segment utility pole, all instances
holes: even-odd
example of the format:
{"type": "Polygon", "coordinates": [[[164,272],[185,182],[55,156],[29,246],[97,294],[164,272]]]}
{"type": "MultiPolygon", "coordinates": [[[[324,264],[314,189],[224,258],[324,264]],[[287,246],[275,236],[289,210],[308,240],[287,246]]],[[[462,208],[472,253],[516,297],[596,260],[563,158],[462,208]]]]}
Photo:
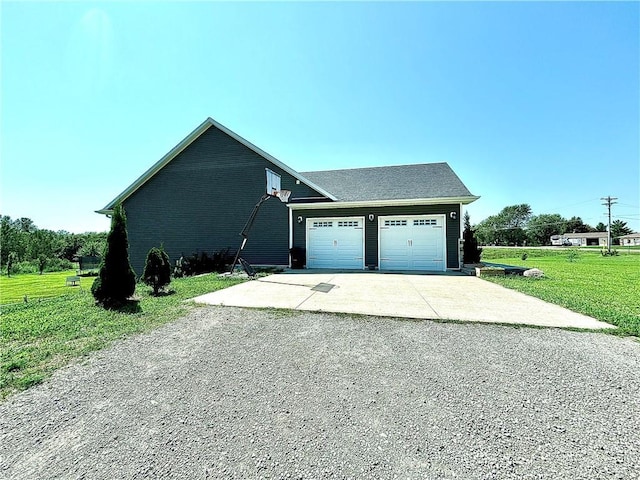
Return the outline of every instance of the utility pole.
{"type": "Polygon", "coordinates": [[[607,244],[609,255],[611,252],[611,244],[612,240],[611,235],[611,208],[613,204],[618,203],[615,201],[619,198],[615,197],[607,196],[600,199],[604,201],[603,205],[607,206],[608,210],[608,244],[607,244]]]}

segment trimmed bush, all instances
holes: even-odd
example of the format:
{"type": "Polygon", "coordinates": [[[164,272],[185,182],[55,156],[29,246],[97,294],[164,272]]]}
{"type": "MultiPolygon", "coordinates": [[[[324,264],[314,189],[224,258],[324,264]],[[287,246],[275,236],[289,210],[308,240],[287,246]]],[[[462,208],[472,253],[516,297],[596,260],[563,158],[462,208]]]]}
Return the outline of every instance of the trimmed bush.
{"type": "Polygon", "coordinates": [[[143,282],[152,287],[154,296],[158,295],[160,289],[171,283],[171,267],[168,255],[161,246],[160,248],[152,247],[148,253],[146,259],[144,271],[142,277],[143,282]]]}
{"type": "Polygon", "coordinates": [[[473,229],[471,228],[469,212],[465,212],[464,219],[464,226],[463,237],[464,241],[463,246],[463,264],[476,264],[480,262],[482,249],[478,247],[478,242],[475,236],[473,229]]]}
{"type": "Polygon", "coordinates": [[[92,293],[97,302],[108,308],[120,306],[134,293],[136,280],[135,274],[130,264],[128,250],[128,241],[125,210],[120,203],[113,208],[110,232],[107,237],[107,246],[98,277],[92,286],[92,293]]]}

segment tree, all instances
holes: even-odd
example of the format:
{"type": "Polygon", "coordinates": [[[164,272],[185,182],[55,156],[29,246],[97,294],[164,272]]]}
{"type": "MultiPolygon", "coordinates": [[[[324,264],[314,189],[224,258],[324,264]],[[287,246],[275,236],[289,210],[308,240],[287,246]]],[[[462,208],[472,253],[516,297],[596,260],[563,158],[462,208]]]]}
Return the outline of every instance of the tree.
{"type": "Polygon", "coordinates": [[[65,259],[69,261],[73,261],[78,252],[82,245],[82,236],[77,234],[70,233],[63,230],[61,230],[56,232],[59,238],[60,246],[59,251],[60,249],[59,257],[65,259]]]}
{"type": "Polygon", "coordinates": [[[595,231],[592,227],[584,223],[580,217],[573,216],[566,222],[565,229],[565,233],[585,233],[595,231]]]}
{"type": "Polygon", "coordinates": [[[40,257],[44,256],[47,258],[58,258],[62,246],[59,238],[56,233],[50,230],[44,230],[36,229],[31,233],[29,235],[29,259],[35,260],[39,262],[40,257]]]}
{"type": "Polygon", "coordinates": [[[526,238],[525,228],[531,215],[531,207],[527,204],[521,204],[506,207],[497,215],[491,216],[481,222],[476,228],[476,233],[480,241],[484,244],[513,245],[522,244],[526,238]]]}
{"type": "Polygon", "coordinates": [[[463,246],[463,263],[470,264],[479,263],[480,261],[482,249],[478,247],[478,243],[470,223],[470,216],[468,212],[465,212],[464,218],[464,226],[463,237],[464,241],[463,246]]]}
{"type": "Polygon", "coordinates": [[[5,266],[8,261],[9,252],[15,253],[11,263],[16,263],[22,260],[26,260],[28,245],[28,234],[20,230],[18,220],[14,221],[8,216],[1,216],[0,221],[0,262],[5,266]]]}
{"type": "Polygon", "coordinates": [[[600,222],[596,225],[595,230],[598,232],[606,232],[607,230],[607,226],[602,222],[600,222]]]}
{"type": "Polygon", "coordinates": [[[37,262],[39,274],[42,275],[46,267],[49,260],[49,256],[48,258],[45,254],[40,254],[37,258],[37,262]]]}
{"type": "Polygon", "coordinates": [[[102,256],[105,248],[105,243],[100,241],[94,240],[89,240],[82,245],[77,251],[77,255],[82,256],[87,256],[98,257],[102,256]]]}
{"type": "Polygon", "coordinates": [[[560,234],[565,232],[564,227],[565,229],[566,220],[560,214],[541,214],[530,218],[527,225],[527,235],[529,243],[533,245],[547,245],[551,244],[550,236],[560,234]]]}
{"type": "Polygon", "coordinates": [[[121,204],[117,204],[113,210],[110,231],[107,237],[107,244],[104,258],[101,265],[99,274],[92,286],[92,293],[97,302],[108,308],[120,306],[134,293],[136,278],[129,261],[127,228],[125,211],[121,204]]]}
{"type": "Polygon", "coordinates": [[[37,228],[33,221],[31,219],[24,217],[21,218],[16,220],[15,222],[18,229],[23,232],[28,233],[34,232],[37,228]]]}
{"type": "Polygon", "coordinates": [[[7,270],[7,276],[9,277],[11,276],[11,272],[14,264],[17,260],[17,256],[15,252],[9,252],[7,257],[8,257],[6,262],[7,270]]]}
{"type": "Polygon", "coordinates": [[[152,247],[148,253],[146,259],[144,271],[142,277],[144,283],[152,287],[154,296],[158,295],[159,290],[165,286],[170,284],[171,278],[171,267],[168,255],[161,246],[160,248],[152,247]]]}
{"type": "Polygon", "coordinates": [[[625,235],[633,233],[633,231],[627,227],[627,223],[620,220],[614,220],[611,224],[611,233],[612,243],[616,245],[620,245],[619,237],[625,235]]]}

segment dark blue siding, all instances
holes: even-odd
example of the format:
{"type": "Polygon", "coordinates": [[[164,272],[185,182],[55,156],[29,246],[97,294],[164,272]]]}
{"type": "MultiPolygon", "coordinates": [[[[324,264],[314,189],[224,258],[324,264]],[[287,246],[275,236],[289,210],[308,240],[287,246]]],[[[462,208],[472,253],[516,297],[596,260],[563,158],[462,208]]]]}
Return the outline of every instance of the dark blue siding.
{"type": "MultiPolygon", "coordinates": [[[[265,192],[265,167],[282,175],[282,188],[293,191],[292,197],[316,197],[321,195],[303,183],[297,186],[295,178],[217,128],[212,126],[144,184],[124,202],[128,223],[131,263],[137,274],[141,275],[147,252],[151,247],[163,245],[173,262],[181,256],[204,251],[210,254],[214,251],[229,248],[235,252],[241,241],[239,234],[254,206],[265,192]]],[[[270,199],[262,205],[242,255],[251,264],[288,265],[289,220],[287,207],[276,199],[270,199]]]]}

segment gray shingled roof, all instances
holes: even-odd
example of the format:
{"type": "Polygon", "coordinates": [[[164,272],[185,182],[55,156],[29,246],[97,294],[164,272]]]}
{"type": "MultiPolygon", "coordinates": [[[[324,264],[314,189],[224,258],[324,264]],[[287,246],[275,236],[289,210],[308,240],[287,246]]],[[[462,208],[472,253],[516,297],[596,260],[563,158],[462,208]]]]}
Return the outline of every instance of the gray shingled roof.
{"type": "Polygon", "coordinates": [[[305,172],[300,173],[305,177],[337,197],[338,201],[364,201],[458,197],[469,197],[473,196],[450,167],[447,163],[432,163],[366,168],[305,172]]]}

